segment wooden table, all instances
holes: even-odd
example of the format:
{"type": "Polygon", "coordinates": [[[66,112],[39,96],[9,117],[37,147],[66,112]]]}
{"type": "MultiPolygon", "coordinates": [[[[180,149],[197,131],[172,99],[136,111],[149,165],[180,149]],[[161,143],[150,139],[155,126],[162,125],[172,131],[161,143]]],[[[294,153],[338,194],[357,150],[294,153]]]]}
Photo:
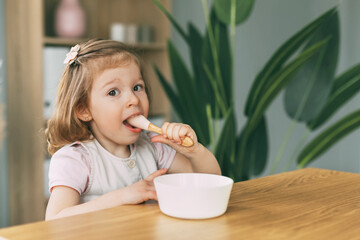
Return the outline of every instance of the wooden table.
{"type": "Polygon", "coordinates": [[[347,239],[360,239],[360,174],[349,173],[334,171],[308,168],[234,184],[227,212],[220,217],[204,220],[183,220],[167,216],[161,213],[156,201],[144,204],[124,206],[46,222],[41,222],[0,229],[0,236],[9,239],[147,239],[304,239],[347,239]]]}

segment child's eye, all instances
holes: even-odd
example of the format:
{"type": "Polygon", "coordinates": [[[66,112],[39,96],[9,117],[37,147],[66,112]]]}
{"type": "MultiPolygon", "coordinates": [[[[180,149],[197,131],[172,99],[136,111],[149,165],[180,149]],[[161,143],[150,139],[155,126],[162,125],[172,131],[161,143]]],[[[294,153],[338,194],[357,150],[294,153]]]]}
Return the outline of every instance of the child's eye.
{"type": "Polygon", "coordinates": [[[143,86],[141,85],[137,85],[134,87],[134,91],[139,91],[143,89],[143,86]]]}
{"type": "Polygon", "coordinates": [[[109,96],[115,96],[119,94],[119,91],[114,89],[112,91],[111,89],[108,93],[109,96]]]}

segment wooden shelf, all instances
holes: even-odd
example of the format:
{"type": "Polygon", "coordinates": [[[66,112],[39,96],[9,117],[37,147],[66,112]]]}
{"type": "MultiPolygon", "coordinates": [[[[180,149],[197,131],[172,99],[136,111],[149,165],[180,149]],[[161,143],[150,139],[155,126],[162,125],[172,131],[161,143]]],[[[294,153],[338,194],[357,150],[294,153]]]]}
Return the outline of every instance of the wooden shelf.
{"type": "Polygon", "coordinates": [[[49,46],[68,46],[70,47],[75,45],[80,42],[86,41],[88,39],[84,38],[76,38],[76,39],[52,37],[44,37],[44,45],[49,46]]]}
{"type": "MultiPolygon", "coordinates": [[[[44,37],[44,38],[43,42],[45,46],[66,46],[71,47],[77,44],[78,43],[83,42],[89,40],[88,38],[69,38],[49,37],[44,37]]],[[[167,49],[165,43],[158,42],[154,42],[152,43],[139,43],[129,44],[129,45],[134,47],[135,48],[143,50],[153,50],[155,51],[159,50],[163,50],[167,49]]]]}

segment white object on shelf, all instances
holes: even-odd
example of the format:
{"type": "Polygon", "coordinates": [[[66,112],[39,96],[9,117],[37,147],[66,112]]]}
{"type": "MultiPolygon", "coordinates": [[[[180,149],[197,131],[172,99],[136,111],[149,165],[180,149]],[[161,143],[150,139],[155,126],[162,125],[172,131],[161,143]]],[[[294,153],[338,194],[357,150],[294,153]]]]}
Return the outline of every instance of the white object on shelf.
{"type": "Polygon", "coordinates": [[[43,72],[44,86],[43,90],[44,108],[44,118],[47,119],[52,115],[56,98],[57,90],[62,74],[63,70],[65,66],[63,63],[67,53],[69,52],[69,47],[45,47],[43,50],[43,57],[44,61],[43,72]]]}
{"type": "Polygon", "coordinates": [[[126,31],[127,29],[126,42],[129,43],[137,43],[138,41],[138,26],[135,24],[129,24],[128,23],[126,31]]]}
{"type": "Polygon", "coordinates": [[[123,42],[127,41],[126,40],[126,25],[123,23],[118,22],[116,23],[111,24],[110,31],[110,39],[113,40],[123,42]]]}
{"type": "Polygon", "coordinates": [[[110,29],[110,39],[126,43],[134,44],[139,42],[139,28],[137,24],[131,23],[128,24],[119,22],[116,22],[111,24],[110,29]]]}

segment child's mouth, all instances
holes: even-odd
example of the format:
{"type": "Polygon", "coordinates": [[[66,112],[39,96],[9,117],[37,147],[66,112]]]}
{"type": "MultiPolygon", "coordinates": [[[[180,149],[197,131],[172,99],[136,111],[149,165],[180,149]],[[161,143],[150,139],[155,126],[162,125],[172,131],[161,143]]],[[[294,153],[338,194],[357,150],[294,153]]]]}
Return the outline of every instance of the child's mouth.
{"type": "Polygon", "coordinates": [[[124,120],[123,123],[124,124],[126,128],[128,128],[131,132],[138,133],[142,131],[142,129],[138,128],[137,128],[133,126],[126,120],[124,120]]]}

